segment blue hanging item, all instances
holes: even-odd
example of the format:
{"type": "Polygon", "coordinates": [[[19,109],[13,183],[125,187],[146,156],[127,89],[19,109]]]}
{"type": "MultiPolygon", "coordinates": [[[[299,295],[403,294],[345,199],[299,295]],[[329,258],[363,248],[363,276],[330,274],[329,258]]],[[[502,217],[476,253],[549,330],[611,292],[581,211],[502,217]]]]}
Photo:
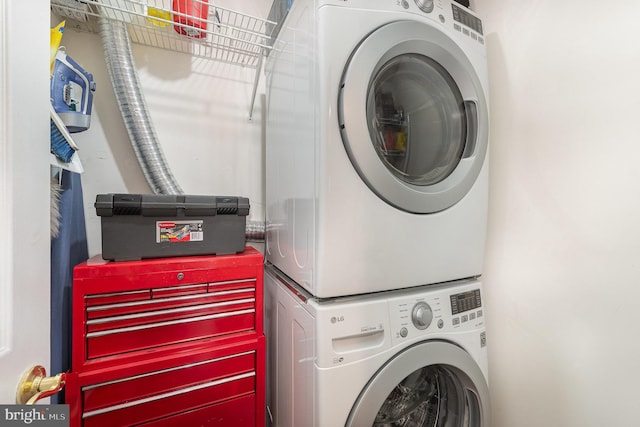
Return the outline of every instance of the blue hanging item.
{"type": "MultiPolygon", "coordinates": [[[[59,230],[57,236],[51,240],[51,288],[50,292],[51,310],[50,330],[51,372],[68,372],[71,368],[71,338],[73,269],[78,264],[89,258],[81,179],[80,174],[61,169],[60,189],[61,193],[58,201],[59,221],[59,230]]],[[[51,397],[53,403],[64,403],[64,396],[60,394],[51,397]]]]}
{"type": "Polygon", "coordinates": [[[50,151],[59,159],[63,162],[67,163],[71,162],[73,156],[78,149],[78,147],[73,140],[61,118],[57,114],[52,106],[50,106],[50,151]]]}
{"type": "Polygon", "coordinates": [[[80,132],[88,129],[90,124],[93,96],[96,86],[92,73],[87,72],[65,52],[61,47],[56,53],[50,87],[51,102],[55,111],[66,126],[70,133],[80,132]]]}

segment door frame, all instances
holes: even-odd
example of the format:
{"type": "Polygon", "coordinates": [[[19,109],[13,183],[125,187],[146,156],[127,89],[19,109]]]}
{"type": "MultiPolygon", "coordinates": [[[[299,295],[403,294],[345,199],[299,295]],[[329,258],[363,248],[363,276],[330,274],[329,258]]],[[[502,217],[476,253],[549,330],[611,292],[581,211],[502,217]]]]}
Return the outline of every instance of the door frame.
{"type": "Polygon", "coordinates": [[[35,365],[49,366],[50,354],[50,208],[49,100],[49,29],[50,13],[49,0],[33,0],[28,2],[20,1],[0,1],[0,216],[2,235],[0,242],[0,379],[0,404],[15,404],[16,387],[23,373],[35,365]],[[29,30],[25,31],[24,22],[29,22],[29,30]]]}
{"type": "MultiPolygon", "coordinates": [[[[0,7],[0,54],[0,94],[4,94],[0,98],[0,129],[2,133],[0,143],[0,224],[12,224],[11,205],[11,162],[9,161],[10,153],[8,144],[9,136],[8,128],[9,122],[7,115],[8,109],[7,105],[8,101],[6,94],[8,86],[6,68],[8,62],[6,58],[7,52],[7,14],[8,2],[1,2],[0,7]]],[[[13,255],[11,248],[12,229],[8,228],[5,232],[9,234],[0,240],[0,356],[10,349],[9,340],[10,333],[9,328],[13,311],[11,301],[10,285],[13,277],[12,264],[13,255]]]]}

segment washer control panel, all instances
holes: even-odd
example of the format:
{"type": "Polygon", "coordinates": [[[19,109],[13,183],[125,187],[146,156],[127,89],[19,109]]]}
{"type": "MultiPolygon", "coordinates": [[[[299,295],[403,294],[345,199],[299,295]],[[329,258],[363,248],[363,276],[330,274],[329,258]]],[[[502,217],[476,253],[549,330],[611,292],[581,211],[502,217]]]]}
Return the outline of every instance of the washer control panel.
{"type": "Polygon", "coordinates": [[[468,6],[468,2],[455,0],[451,1],[435,0],[402,0],[395,0],[397,5],[401,7],[406,11],[417,13],[421,16],[428,17],[445,25],[448,29],[453,23],[453,30],[484,46],[484,33],[482,21],[468,6]]]}
{"type": "Polygon", "coordinates": [[[349,297],[319,301],[313,298],[309,299],[306,306],[315,319],[315,331],[316,363],[318,367],[330,367],[342,365],[365,359],[380,353],[387,348],[432,337],[446,337],[449,333],[477,331],[482,334],[484,327],[484,316],[481,303],[481,283],[476,280],[465,280],[458,282],[349,297]]]}
{"type": "Polygon", "coordinates": [[[479,288],[474,290],[450,295],[451,309],[451,314],[455,316],[456,315],[469,311],[481,308],[482,305],[481,300],[481,294],[479,288]]]}
{"type": "Polygon", "coordinates": [[[431,292],[427,286],[421,293],[408,293],[403,297],[389,298],[390,334],[392,342],[397,342],[424,336],[429,334],[444,333],[451,331],[465,331],[477,328],[484,327],[484,314],[482,304],[480,285],[477,281],[461,286],[433,286],[431,292]]]}
{"type": "Polygon", "coordinates": [[[484,45],[483,29],[482,22],[478,17],[472,14],[466,9],[458,6],[452,3],[452,14],[454,22],[453,26],[454,30],[475,41],[483,45],[484,45]]]}
{"type": "Polygon", "coordinates": [[[468,12],[467,10],[452,3],[453,20],[471,29],[481,35],[483,34],[482,21],[477,17],[468,12]]]}

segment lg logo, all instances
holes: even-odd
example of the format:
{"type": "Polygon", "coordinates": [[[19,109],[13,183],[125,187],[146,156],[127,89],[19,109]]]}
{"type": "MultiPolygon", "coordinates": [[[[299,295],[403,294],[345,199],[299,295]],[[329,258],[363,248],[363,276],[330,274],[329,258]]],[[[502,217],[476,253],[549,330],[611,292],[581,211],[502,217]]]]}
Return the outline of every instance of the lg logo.
{"type": "Polygon", "coordinates": [[[331,323],[333,324],[344,321],[344,316],[340,315],[341,316],[332,316],[331,319],[331,323]]]}

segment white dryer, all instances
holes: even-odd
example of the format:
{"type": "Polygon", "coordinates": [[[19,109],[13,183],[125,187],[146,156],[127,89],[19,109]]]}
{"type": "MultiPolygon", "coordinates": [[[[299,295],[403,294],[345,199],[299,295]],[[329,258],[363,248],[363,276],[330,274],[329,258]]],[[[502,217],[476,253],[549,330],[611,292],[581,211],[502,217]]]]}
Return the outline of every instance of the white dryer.
{"type": "Polygon", "coordinates": [[[315,299],[268,264],[265,276],[265,304],[267,347],[267,405],[269,417],[266,424],[276,427],[368,427],[375,426],[398,427],[490,427],[490,403],[488,387],[485,312],[482,302],[482,286],[479,281],[464,280],[445,285],[432,285],[409,290],[392,291],[370,295],[322,300],[315,299]]]}
{"type": "Polygon", "coordinates": [[[480,275],[482,271],[487,217],[488,84],[485,43],[481,21],[473,12],[449,0],[295,0],[267,59],[266,179],[267,259],[317,297],[333,297],[430,284],[480,275]]]}

